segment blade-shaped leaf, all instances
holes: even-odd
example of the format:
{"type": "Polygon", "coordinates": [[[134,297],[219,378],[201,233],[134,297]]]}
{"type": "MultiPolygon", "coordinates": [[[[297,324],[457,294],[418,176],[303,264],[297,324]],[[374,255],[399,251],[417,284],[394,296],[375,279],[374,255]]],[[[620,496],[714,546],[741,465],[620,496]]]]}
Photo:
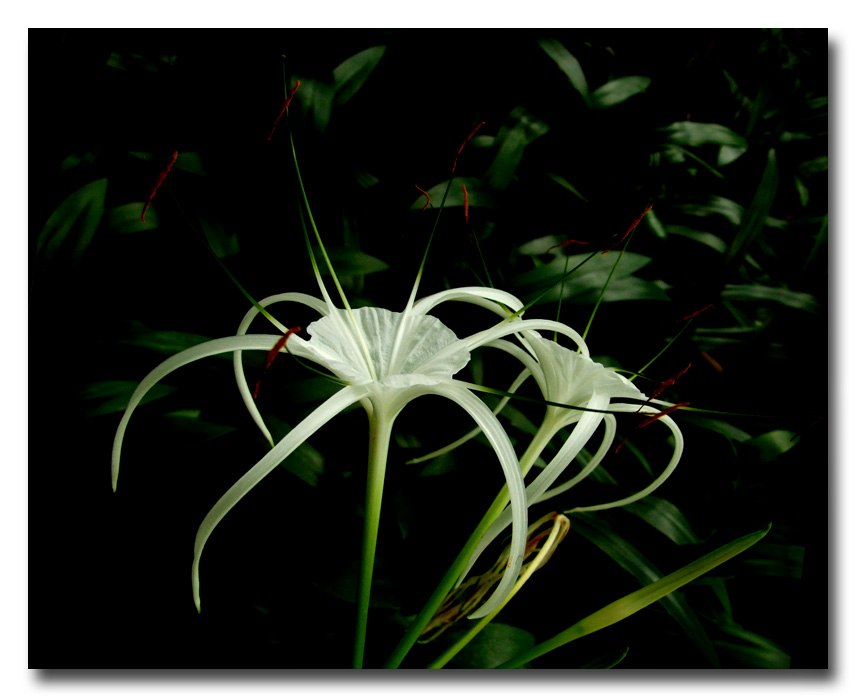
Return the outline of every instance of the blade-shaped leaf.
{"type": "Polygon", "coordinates": [[[727,127],[716,123],[703,123],[687,121],[680,121],[659,129],[665,136],[667,141],[676,145],[692,147],[708,144],[726,145],[747,148],[746,140],[727,127]]]}
{"type": "Polygon", "coordinates": [[[552,39],[543,39],[538,42],[540,47],[555,61],[560,69],[565,73],[575,90],[577,90],[589,105],[590,97],[587,82],[579,62],[560,42],[552,39]]]}
{"type": "MultiPolygon", "coordinates": [[[[595,516],[583,514],[572,519],[572,528],[598,547],[626,571],[631,574],[641,583],[650,583],[661,577],[661,571],[626,540],[605,526],[595,516]]],[[[686,601],[683,596],[670,594],[661,598],[660,602],[715,668],[719,666],[719,660],[713,646],[696,614],[686,601]]]]}
{"type": "Polygon", "coordinates": [[[75,231],[76,242],[71,257],[78,261],[90,243],[103,216],[107,184],[107,178],[102,178],[85,185],[66,198],[52,214],[43,228],[37,239],[36,252],[46,259],[51,259],[72,231],[75,231]]]}
{"type": "Polygon", "coordinates": [[[335,104],[340,105],[346,103],[360,88],[378,64],[386,50],[386,46],[376,46],[365,50],[347,59],[333,70],[335,94],[335,104]]]}
{"type": "Polygon", "coordinates": [[[645,92],[651,82],[650,78],[642,76],[627,76],[607,82],[592,93],[592,103],[595,108],[604,109],[621,103],[635,95],[645,92]]]}
{"type": "Polygon", "coordinates": [[[636,613],[739,554],[761,540],[770,531],[770,524],[767,528],[747,535],[727,544],[653,583],[626,596],[608,605],[583,619],[561,633],[507,662],[497,668],[516,668],[568,643],[614,624],[636,613]]]}
{"type": "Polygon", "coordinates": [[[773,148],[768,151],[767,162],[761,181],[750,206],[742,218],[741,225],[727,255],[727,263],[739,261],[743,258],[753,240],[761,231],[766,222],[777,191],[779,177],[775,152],[773,148]]]}

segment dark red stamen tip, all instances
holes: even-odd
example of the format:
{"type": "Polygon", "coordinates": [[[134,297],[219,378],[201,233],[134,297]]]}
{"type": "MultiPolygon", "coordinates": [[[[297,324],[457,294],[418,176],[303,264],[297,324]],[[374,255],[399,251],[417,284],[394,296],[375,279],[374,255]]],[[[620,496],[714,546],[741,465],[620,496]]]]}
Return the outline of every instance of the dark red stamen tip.
{"type": "Polygon", "coordinates": [[[287,341],[292,334],[301,331],[302,327],[296,327],[290,329],[279,339],[271,350],[267,354],[265,363],[262,370],[262,374],[256,384],[252,395],[254,400],[257,398],[262,380],[266,372],[278,354],[284,347],[287,341]]]}
{"type": "Polygon", "coordinates": [[[270,141],[278,124],[282,117],[286,112],[300,84],[300,80],[297,80],[294,88],[289,94],[285,100],[267,138],[268,141],[270,141]]]}
{"type": "Polygon", "coordinates": [[[423,190],[423,189],[416,185],[415,186],[426,198],[427,199],[426,203],[422,209],[422,211],[425,211],[427,207],[429,207],[431,203],[431,199],[430,196],[427,191],[423,190]]]}
{"type": "Polygon", "coordinates": [[[647,213],[654,207],[651,203],[633,222],[622,236],[603,251],[603,255],[619,246],[639,224],[647,213]]]}
{"type": "Polygon", "coordinates": [[[485,121],[481,122],[475,127],[472,130],[464,140],[459,147],[457,151],[451,172],[454,173],[457,165],[458,157],[461,153],[464,148],[467,144],[481,127],[485,124],[485,121]]]}
{"type": "Polygon", "coordinates": [[[468,193],[466,187],[463,183],[462,186],[464,197],[464,215],[465,223],[469,223],[469,206],[468,193]]]}
{"type": "MultiPolygon", "coordinates": [[[[681,408],[689,405],[689,402],[682,402],[671,406],[662,411],[652,415],[643,421],[634,428],[636,430],[641,429],[649,425],[667,415],[681,408]]],[[[614,451],[614,455],[618,452],[628,439],[629,438],[625,438],[614,451]]]]}
{"type": "Polygon", "coordinates": [[[698,310],[693,312],[686,316],[682,318],[682,321],[686,321],[700,314],[713,307],[714,304],[710,304],[698,310]]]}
{"type": "Polygon", "coordinates": [[[585,241],[581,241],[570,239],[555,245],[549,248],[546,252],[549,252],[554,249],[561,248],[570,244],[576,244],[587,245],[591,243],[585,241]]]}
{"type": "Polygon", "coordinates": [[[653,400],[666,389],[671,386],[692,367],[689,363],[686,367],[670,378],[662,382],[660,386],[652,393],[650,400],[653,400]]]}
{"type": "Polygon", "coordinates": [[[141,221],[145,223],[145,215],[156,193],[161,185],[164,181],[171,168],[176,161],[178,156],[178,151],[175,151],[172,155],[171,159],[164,170],[159,174],[141,213],[141,221]]]}

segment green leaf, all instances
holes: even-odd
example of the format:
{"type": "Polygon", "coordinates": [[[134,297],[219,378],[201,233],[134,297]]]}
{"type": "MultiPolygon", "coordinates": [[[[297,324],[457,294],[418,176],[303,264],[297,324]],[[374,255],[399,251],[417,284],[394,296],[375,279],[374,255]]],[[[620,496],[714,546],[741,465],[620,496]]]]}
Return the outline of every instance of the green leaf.
{"type": "Polygon", "coordinates": [[[634,95],[645,92],[651,82],[650,78],[642,76],[626,76],[608,82],[595,90],[591,95],[593,107],[603,109],[622,103],[634,95]]]}
{"type": "Polygon", "coordinates": [[[726,242],[721,238],[711,233],[690,228],[683,226],[670,225],[666,227],[668,234],[690,239],[707,246],[718,253],[723,254],[727,253],[728,246],[726,242]]]}
{"type": "Polygon", "coordinates": [[[588,616],[552,638],[538,645],[528,652],[522,653],[497,668],[516,668],[568,643],[614,624],[636,613],[739,554],[761,540],[770,530],[770,524],[767,528],[741,537],[723,546],[674,572],[643,588],[629,594],[588,616]]]}
{"type": "MultiPolygon", "coordinates": [[[[92,417],[124,411],[128,405],[132,394],[139,384],[139,381],[127,381],[116,380],[96,382],[91,384],[79,392],[80,399],[86,402],[96,402],[95,406],[85,410],[85,416],[92,417]]],[[[139,403],[144,404],[168,395],[174,391],[173,387],[160,383],[152,388],[139,403]]]]}
{"type": "Polygon", "coordinates": [[[626,647],[623,651],[617,654],[605,655],[584,664],[577,668],[581,669],[610,669],[618,665],[624,660],[628,653],[630,648],[626,647]]]}
{"type": "Polygon", "coordinates": [[[70,233],[74,232],[70,239],[77,238],[71,255],[74,261],[78,261],[89,245],[103,216],[107,185],[107,178],[102,178],[85,185],[66,198],[52,214],[46,223],[37,239],[36,253],[46,260],[52,259],[63,244],[70,233]]]}
{"type": "Polygon", "coordinates": [[[747,151],[746,147],[727,145],[723,145],[720,149],[717,162],[718,168],[729,164],[736,160],[747,151]]]}
{"type": "Polygon", "coordinates": [[[811,294],[793,291],[785,288],[779,288],[764,286],[757,284],[749,284],[747,285],[726,285],[721,293],[721,299],[726,300],[753,301],[771,301],[790,307],[813,313],[819,312],[819,303],[811,294]]]}
{"type": "Polygon", "coordinates": [[[195,409],[187,409],[166,414],[169,426],[173,429],[193,436],[202,441],[206,441],[221,437],[236,430],[234,426],[215,423],[201,419],[201,410],[195,409]]]}
{"type": "Polygon", "coordinates": [[[751,439],[745,443],[756,452],[760,461],[765,462],[769,462],[774,460],[784,453],[788,451],[796,445],[797,441],[794,437],[796,433],[783,430],[774,430],[751,439]]]}
{"type": "Polygon", "coordinates": [[[211,249],[216,256],[221,259],[230,256],[238,254],[240,250],[237,235],[234,233],[228,233],[219,223],[209,221],[202,217],[198,217],[198,221],[205,237],[211,249]]]}
{"type": "MultiPolygon", "coordinates": [[[[530,651],[535,645],[534,635],[523,629],[500,623],[490,623],[470,642],[455,656],[451,663],[455,667],[465,669],[492,669],[523,652],[530,651]]],[[[450,638],[454,640],[459,639],[450,632],[450,638]]]]}
{"type": "MultiPolygon", "coordinates": [[[[468,194],[468,204],[469,208],[478,207],[494,208],[496,204],[496,198],[494,192],[478,178],[470,177],[456,177],[450,190],[445,203],[445,208],[464,206],[464,197],[462,185],[466,186],[468,194]]],[[[449,182],[446,180],[428,190],[433,206],[438,207],[449,182]]],[[[425,204],[425,197],[421,194],[411,206],[411,210],[421,210],[425,204]]]]}
{"type": "MultiPolygon", "coordinates": [[[[324,472],[324,456],[315,448],[305,441],[291,453],[280,465],[313,487],[318,487],[320,478],[324,472]]],[[[270,430],[275,442],[279,442],[291,431],[291,427],[285,422],[273,416],[266,416],[265,421],[270,430]]]]}
{"type": "Polygon", "coordinates": [[[349,58],[333,69],[335,96],[335,104],[341,105],[347,102],[361,87],[379,63],[386,50],[386,46],[375,46],[360,52],[349,58]]]}
{"type": "Polygon", "coordinates": [[[678,545],[696,544],[702,542],[694,533],[682,512],[673,504],[667,500],[655,497],[651,495],[625,506],[625,509],[635,514],[666,536],[678,545]]]}
{"type": "Polygon", "coordinates": [[[753,553],[742,558],[739,563],[741,567],[749,570],[756,574],[801,579],[805,552],[804,546],[770,543],[772,544],[760,544],[754,548],[753,553]]]}
{"type": "Polygon", "coordinates": [[[551,173],[547,173],[547,176],[554,181],[564,188],[569,191],[582,200],[587,203],[589,203],[587,199],[572,185],[564,178],[560,176],[551,173]]]}
{"type": "Polygon", "coordinates": [[[751,243],[760,232],[765,224],[776,194],[779,178],[775,150],[771,148],[768,153],[766,166],[760,183],[752,202],[742,219],[741,225],[727,255],[727,263],[737,262],[743,259],[751,243]]]}
{"type": "Polygon", "coordinates": [[[543,39],[538,41],[539,45],[558,66],[568,78],[575,90],[580,93],[588,105],[590,101],[590,97],[587,82],[579,62],[560,42],[552,39],[543,39]]]}
{"type": "MultiPolygon", "coordinates": [[[[598,547],[620,566],[643,584],[652,582],[661,577],[661,572],[641,553],[623,538],[602,523],[597,516],[583,514],[572,518],[571,523],[572,528],[598,547]]],[[[713,645],[697,616],[682,595],[669,594],[658,599],[663,606],[705,656],[711,665],[715,668],[719,666],[719,660],[713,645]]],[[[685,530],[678,534],[695,538],[684,520],[685,530]]],[[[668,512],[668,505],[664,505],[662,512],[668,512]]],[[[679,528],[683,518],[679,515],[679,528]]]]}
{"type": "Polygon", "coordinates": [[[492,190],[503,191],[512,181],[516,170],[521,161],[525,147],[539,137],[548,132],[548,126],[533,115],[518,107],[512,111],[495,139],[495,144],[499,144],[497,154],[488,169],[483,179],[492,190]]]}
{"type": "MultiPolygon", "coordinates": [[[[210,338],[196,334],[174,331],[155,331],[138,325],[129,339],[118,340],[120,344],[144,348],[164,355],[173,355],[209,340],[210,338]]],[[[232,361],[230,353],[219,354],[216,358],[232,361]]]]}
{"type": "Polygon", "coordinates": [[[732,200],[719,196],[712,196],[704,203],[699,203],[678,205],[676,208],[683,213],[694,216],[705,217],[716,215],[721,216],[735,226],[739,226],[745,211],[744,207],[732,200]]]}
{"type": "MultiPolygon", "coordinates": [[[[386,263],[357,249],[326,246],[325,249],[338,275],[345,276],[364,275],[385,270],[389,268],[386,263]]],[[[314,252],[318,259],[321,255],[320,248],[314,246],[314,252]]],[[[323,266],[320,270],[323,275],[328,275],[330,270],[323,266]]]]}
{"type": "MultiPolygon", "coordinates": [[[[616,262],[618,251],[612,251],[605,254],[595,255],[584,267],[566,279],[562,285],[557,284],[538,302],[543,303],[554,302],[561,297],[574,303],[587,304],[594,303],[601,294],[605,279],[616,262]]],[[[647,265],[652,259],[641,254],[626,252],[620,261],[603,299],[606,302],[646,299],[653,300],[670,300],[659,282],[644,280],[633,276],[634,272],[647,265]]],[[[565,256],[557,255],[550,263],[542,265],[513,279],[512,285],[524,295],[536,293],[558,282],[566,272],[565,256]]],[[[570,255],[568,259],[568,269],[587,259],[588,255],[570,255]]]]}
{"type": "Polygon", "coordinates": [[[658,130],[665,135],[668,142],[682,146],[694,147],[706,144],[728,145],[746,149],[748,145],[746,140],[730,129],[720,124],[712,123],[702,123],[687,121],[679,121],[658,130]]]}
{"type": "Polygon", "coordinates": [[[145,222],[140,219],[144,206],[144,202],[134,202],[107,209],[104,214],[104,224],[109,230],[121,234],[140,232],[157,228],[159,224],[156,210],[150,207],[147,212],[145,222]]]}

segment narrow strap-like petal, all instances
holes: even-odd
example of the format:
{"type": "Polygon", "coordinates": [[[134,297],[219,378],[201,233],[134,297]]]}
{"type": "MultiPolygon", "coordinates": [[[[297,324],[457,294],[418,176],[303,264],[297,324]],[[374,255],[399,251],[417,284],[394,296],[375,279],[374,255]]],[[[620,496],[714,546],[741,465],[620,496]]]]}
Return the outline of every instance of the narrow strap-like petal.
{"type": "Polygon", "coordinates": [[[433,308],[443,302],[455,300],[475,304],[490,310],[503,317],[508,316],[509,310],[516,311],[523,307],[523,303],[516,296],[501,290],[484,287],[461,287],[446,290],[426,297],[415,303],[413,307],[413,312],[423,314],[430,312],[433,308]]]}
{"type": "MultiPolygon", "coordinates": [[[[233,367],[239,392],[246,407],[252,418],[273,448],[273,439],[260,414],[250,391],[243,368],[242,353],[240,349],[233,354],[233,367]]],[[[267,297],[258,302],[262,308],[274,303],[291,301],[309,306],[323,316],[328,314],[327,304],[320,300],[307,294],[299,293],[284,293],[267,297]]],[[[240,324],[237,332],[238,336],[244,335],[255,317],[260,313],[254,305],[245,315],[240,324]]],[[[277,322],[277,326],[283,333],[287,333],[287,328],[277,322]]],[[[271,345],[270,349],[275,345],[271,345]]]]}
{"type": "Polygon", "coordinates": [[[468,412],[486,436],[498,457],[506,479],[510,498],[510,510],[512,518],[512,536],[509,561],[497,588],[485,604],[468,618],[475,619],[487,615],[499,607],[513,587],[521,568],[526,543],[527,525],[527,515],[525,491],[518,461],[508,437],[497,419],[486,405],[467,390],[458,385],[441,383],[437,385],[425,387],[425,393],[434,393],[451,399],[468,412]]]}
{"type": "MultiPolygon", "coordinates": [[[[657,420],[669,428],[673,435],[675,440],[674,450],[671,459],[662,473],[647,487],[633,495],[613,502],[597,505],[582,507],[577,507],[565,513],[573,513],[587,511],[594,511],[621,507],[636,501],[652,493],[670,476],[677,466],[683,451],[683,437],[679,428],[671,418],[665,416],[657,420]]],[[[645,410],[645,412],[656,414],[658,410],[645,410]]]]}
{"type": "MultiPolygon", "coordinates": [[[[605,415],[593,412],[585,412],[557,454],[538,476],[526,489],[527,508],[538,502],[544,493],[558,478],[589,440],[605,415]]],[[[506,528],[512,520],[512,513],[507,507],[491,525],[480,540],[458,582],[460,584],[483,552],[506,528]]],[[[609,397],[596,394],[587,406],[593,409],[605,409],[609,404],[609,397]]]]}
{"type": "Polygon", "coordinates": [[[199,565],[201,553],[214,528],[219,522],[235,505],[249,491],[317,430],[346,408],[365,397],[369,391],[368,386],[347,386],[327,400],[302,421],[254,466],[237,481],[218,501],[206,516],[199,528],[195,541],[192,571],[193,597],[198,610],[200,609],[199,585],[199,565]]]}
{"type": "MultiPolygon", "coordinates": [[[[117,483],[122,442],[127,425],[134,410],[148,391],[159,381],[174,370],[199,359],[218,354],[242,350],[260,350],[269,351],[280,338],[276,335],[243,335],[211,340],[183,351],[171,357],[152,370],[141,382],[131,397],[129,403],[121,420],[115,436],[112,454],[112,484],[115,492],[117,483]]],[[[300,338],[294,338],[301,342],[300,338]]]]}

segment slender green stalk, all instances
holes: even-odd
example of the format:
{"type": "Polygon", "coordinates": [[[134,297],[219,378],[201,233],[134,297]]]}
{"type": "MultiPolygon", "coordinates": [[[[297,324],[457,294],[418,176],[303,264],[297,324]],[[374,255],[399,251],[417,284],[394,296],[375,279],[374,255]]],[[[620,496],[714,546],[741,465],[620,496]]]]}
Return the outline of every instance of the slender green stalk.
{"type": "Polygon", "coordinates": [[[620,262],[623,257],[626,250],[636,228],[635,228],[628,237],[611,270],[603,286],[600,294],[590,316],[586,326],[582,334],[584,341],[587,336],[595,316],[606,294],[607,289],[620,262]]]}
{"type": "Polygon", "coordinates": [[[362,668],[364,655],[371,589],[380,517],[385,472],[393,421],[380,410],[375,410],[369,419],[370,425],[370,434],[367,485],[361,566],[357,604],[357,616],[353,660],[353,668],[357,669],[362,668]]]}
{"type": "MultiPolygon", "coordinates": [[[[483,535],[506,507],[510,500],[507,487],[504,486],[472,533],[423,608],[411,624],[402,639],[384,664],[384,668],[397,669],[448,594],[454,587],[465,568],[483,535]]],[[[553,430],[545,429],[544,425],[534,437],[520,461],[522,475],[525,475],[535,462],[538,456],[553,436],[553,430]]]]}

